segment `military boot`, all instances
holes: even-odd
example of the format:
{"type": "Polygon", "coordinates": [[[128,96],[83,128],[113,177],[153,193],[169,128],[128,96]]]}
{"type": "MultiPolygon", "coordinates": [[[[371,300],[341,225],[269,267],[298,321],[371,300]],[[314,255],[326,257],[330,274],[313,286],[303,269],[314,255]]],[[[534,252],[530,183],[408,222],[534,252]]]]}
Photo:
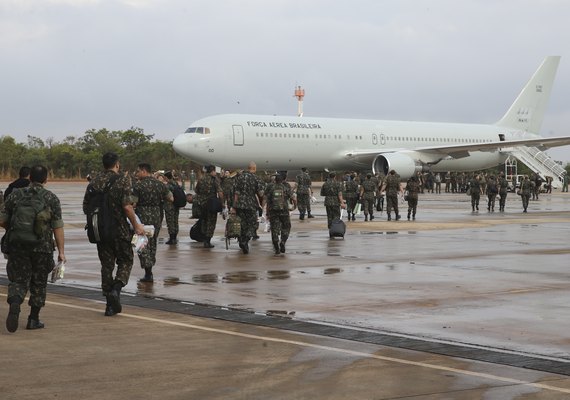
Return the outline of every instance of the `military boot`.
{"type": "Polygon", "coordinates": [[[304,220],[304,213],[300,213],[299,218],[300,220],[304,220]]]}
{"type": "Polygon", "coordinates": [[[150,268],[145,268],[145,273],[144,277],[139,280],[139,282],[148,282],[152,283],[153,282],[153,278],[152,269],[150,268]]]}
{"type": "Polygon", "coordinates": [[[9,332],[14,333],[18,328],[19,323],[20,305],[22,303],[15,299],[11,301],[9,300],[10,306],[8,315],[6,321],[6,327],[9,332]]]}
{"type": "Polygon", "coordinates": [[[207,238],[204,240],[203,247],[206,248],[213,248],[214,246],[215,245],[211,244],[211,238],[207,238]]]}
{"type": "Polygon", "coordinates": [[[123,286],[122,282],[115,282],[111,291],[108,296],[108,302],[112,308],[115,313],[121,313],[122,311],[122,306],[120,302],[120,293],[123,286]]]}
{"type": "Polygon", "coordinates": [[[407,215],[407,219],[409,222],[411,214],[411,213],[412,212],[408,211],[407,215]]]}
{"type": "Polygon", "coordinates": [[[279,255],[280,254],[280,250],[279,245],[277,241],[274,241],[273,243],[274,251],[275,255],[279,255]]]}
{"type": "Polygon", "coordinates": [[[166,244],[171,245],[176,245],[178,243],[177,239],[177,235],[170,235],[169,239],[166,243],[166,244]]]}
{"type": "Polygon", "coordinates": [[[281,241],[279,245],[279,248],[281,253],[285,253],[286,252],[285,243],[284,241],[281,241]]]}
{"type": "Polygon", "coordinates": [[[387,221],[391,221],[392,220],[391,215],[389,212],[387,216],[387,221]]]}
{"type": "Polygon", "coordinates": [[[315,218],[311,213],[309,210],[307,217],[308,218],[315,218]]]}

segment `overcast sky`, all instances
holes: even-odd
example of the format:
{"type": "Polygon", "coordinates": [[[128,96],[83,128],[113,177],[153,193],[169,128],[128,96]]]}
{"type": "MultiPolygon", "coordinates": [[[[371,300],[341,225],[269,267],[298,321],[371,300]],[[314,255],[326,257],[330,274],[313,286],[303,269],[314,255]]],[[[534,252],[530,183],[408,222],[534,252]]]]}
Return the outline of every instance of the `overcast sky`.
{"type": "MultiPolygon", "coordinates": [[[[570,135],[570,1],[566,0],[355,0],[349,1],[293,0],[0,0],[0,135],[10,135],[25,143],[28,135],[60,140],[70,135],[78,137],[89,129],[125,130],[135,125],[161,140],[170,140],[195,120],[212,114],[233,113],[295,115],[297,106],[293,93],[296,84],[306,89],[305,116],[489,123],[499,120],[547,54],[562,56],[541,134],[546,135],[570,135]]],[[[570,161],[570,146],[548,152],[558,160],[570,161]]]]}

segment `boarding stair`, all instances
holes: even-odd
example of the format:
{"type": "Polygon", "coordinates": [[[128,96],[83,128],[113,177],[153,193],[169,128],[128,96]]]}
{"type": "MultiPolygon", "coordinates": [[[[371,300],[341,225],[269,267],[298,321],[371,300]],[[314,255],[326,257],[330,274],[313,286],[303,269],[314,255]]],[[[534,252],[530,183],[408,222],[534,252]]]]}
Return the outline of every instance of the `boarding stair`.
{"type": "Polygon", "coordinates": [[[510,149],[510,154],[515,157],[526,165],[532,170],[536,172],[545,180],[547,176],[553,177],[552,184],[552,188],[559,188],[562,183],[563,177],[565,173],[565,169],[544,152],[535,147],[525,146],[518,146],[510,149]]]}

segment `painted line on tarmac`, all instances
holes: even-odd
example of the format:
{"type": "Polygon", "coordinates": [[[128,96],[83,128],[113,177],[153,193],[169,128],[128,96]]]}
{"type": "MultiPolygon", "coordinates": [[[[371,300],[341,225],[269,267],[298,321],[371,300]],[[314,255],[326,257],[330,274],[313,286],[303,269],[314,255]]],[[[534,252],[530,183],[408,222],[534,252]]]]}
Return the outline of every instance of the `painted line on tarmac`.
{"type": "MultiPolygon", "coordinates": [[[[362,358],[366,358],[407,365],[449,372],[479,378],[511,384],[520,385],[562,393],[570,394],[570,389],[561,388],[544,384],[503,377],[491,374],[469,371],[455,368],[408,360],[399,358],[376,355],[358,351],[350,350],[293,340],[282,339],[266,336],[249,334],[216,328],[212,328],[193,324],[173,321],[165,319],[149,317],[126,313],[121,313],[116,316],[167,325],[188,328],[203,331],[244,338],[311,348],[350,355],[362,358]]],[[[102,309],[50,301],[45,302],[51,305],[75,309],[100,313],[102,309]]],[[[2,294],[3,297],[7,296],[2,294]]]]}

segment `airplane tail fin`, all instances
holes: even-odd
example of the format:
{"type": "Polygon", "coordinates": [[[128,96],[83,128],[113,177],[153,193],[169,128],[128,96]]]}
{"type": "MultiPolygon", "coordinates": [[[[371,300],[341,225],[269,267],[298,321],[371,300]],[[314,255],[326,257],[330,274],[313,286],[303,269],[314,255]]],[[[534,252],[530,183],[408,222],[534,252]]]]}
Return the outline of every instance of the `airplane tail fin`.
{"type": "Polygon", "coordinates": [[[498,126],[511,128],[534,133],[539,133],[547,103],[549,99],[554,79],[561,56],[548,56],[537,70],[516,99],[507,112],[496,124],[498,126]]]}

